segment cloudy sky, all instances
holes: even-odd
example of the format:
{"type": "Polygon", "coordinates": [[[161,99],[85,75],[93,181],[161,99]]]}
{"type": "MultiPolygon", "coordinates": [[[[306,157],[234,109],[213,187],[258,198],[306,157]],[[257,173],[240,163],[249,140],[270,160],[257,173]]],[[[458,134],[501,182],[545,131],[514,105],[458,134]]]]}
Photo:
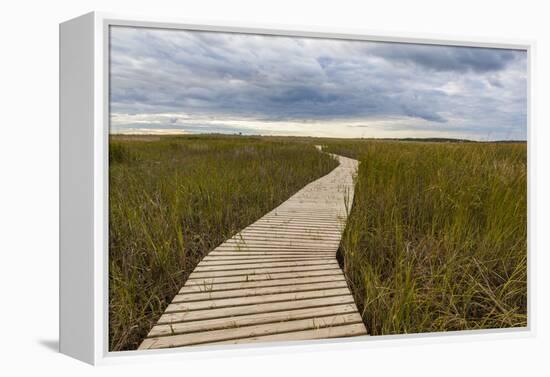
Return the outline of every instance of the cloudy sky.
{"type": "Polygon", "coordinates": [[[229,133],[342,137],[451,137],[485,140],[526,138],[527,88],[526,55],[525,51],[303,38],[157,29],[113,27],[111,31],[111,133],[229,133]]]}

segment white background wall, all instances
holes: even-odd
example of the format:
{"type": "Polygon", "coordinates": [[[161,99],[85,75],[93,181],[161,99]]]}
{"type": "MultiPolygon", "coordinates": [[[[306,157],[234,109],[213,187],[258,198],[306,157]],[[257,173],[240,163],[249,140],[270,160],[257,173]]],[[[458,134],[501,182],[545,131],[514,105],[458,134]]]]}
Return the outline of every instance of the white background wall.
{"type": "Polygon", "coordinates": [[[548,197],[543,194],[550,192],[548,177],[548,152],[550,43],[549,10],[543,8],[544,1],[427,1],[364,1],[339,0],[330,2],[285,0],[255,1],[240,0],[222,1],[207,0],[169,1],[124,0],[38,1],[20,0],[1,4],[0,159],[2,177],[0,181],[0,233],[2,261],[0,265],[0,374],[7,375],[25,372],[77,375],[159,375],[163,373],[190,376],[221,375],[255,376],[306,375],[370,375],[417,374],[425,376],[512,375],[548,375],[550,340],[548,318],[550,276],[548,232],[548,197]],[[418,345],[407,345],[342,351],[302,353],[296,350],[290,354],[188,361],[184,363],[155,364],[92,368],[54,352],[57,346],[58,264],[58,23],[92,10],[187,18],[198,22],[212,20],[354,28],[373,31],[431,33],[444,36],[518,38],[537,39],[535,94],[536,103],[534,145],[538,148],[534,168],[538,185],[536,201],[532,245],[536,247],[538,334],[535,338],[473,342],[462,338],[453,343],[438,344],[432,341],[418,345]]]}

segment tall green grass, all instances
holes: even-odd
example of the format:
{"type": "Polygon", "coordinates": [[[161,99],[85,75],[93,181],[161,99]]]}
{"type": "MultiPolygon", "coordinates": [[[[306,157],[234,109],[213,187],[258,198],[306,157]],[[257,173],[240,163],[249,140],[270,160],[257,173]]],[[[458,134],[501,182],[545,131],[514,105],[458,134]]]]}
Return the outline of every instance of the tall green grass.
{"type": "Polygon", "coordinates": [[[527,225],[526,144],[486,144],[378,142],[331,142],[325,150],[359,159],[361,163],[358,172],[354,202],[341,246],[344,268],[369,333],[375,335],[527,326],[527,225]]]}
{"type": "Polygon", "coordinates": [[[337,166],[337,162],[326,154],[319,153],[313,146],[283,141],[271,141],[259,138],[198,137],[169,137],[155,138],[111,137],[109,159],[110,165],[109,222],[109,335],[111,350],[135,349],[159,317],[197,263],[213,248],[285,200],[309,182],[324,175],[337,166]]]}

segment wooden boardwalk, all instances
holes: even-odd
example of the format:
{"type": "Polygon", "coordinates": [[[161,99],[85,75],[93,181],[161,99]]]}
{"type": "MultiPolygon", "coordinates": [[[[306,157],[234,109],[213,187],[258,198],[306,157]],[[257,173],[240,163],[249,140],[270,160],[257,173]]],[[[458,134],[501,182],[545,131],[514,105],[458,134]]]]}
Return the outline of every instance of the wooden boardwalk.
{"type": "Polygon", "coordinates": [[[336,156],[341,164],[327,175],[309,184],[279,206],[209,253],[198,265],[138,349],[164,348],[204,344],[222,344],[330,338],[366,335],[366,330],[336,258],[336,254],[354,192],[353,177],[359,162],[340,156],[336,156]]]}

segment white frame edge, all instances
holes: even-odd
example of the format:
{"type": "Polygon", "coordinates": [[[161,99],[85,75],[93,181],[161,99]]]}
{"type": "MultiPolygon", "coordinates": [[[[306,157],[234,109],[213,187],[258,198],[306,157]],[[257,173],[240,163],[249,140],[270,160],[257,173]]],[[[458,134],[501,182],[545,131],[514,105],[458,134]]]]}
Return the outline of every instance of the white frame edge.
{"type": "Polygon", "coordinates": [[[177,19],[144,17],[93,12],[60,24],[60,352],[91,364],[103,364],[253,355],[302,351],[354,349],[387,346],[503,339],[534,336],[536,320],[535,293],[535,257],[532,232],[535,208],[532,203],[536,195],[533,179],[535,139],[532,114],[534,110],[533,91],[534,41],[429,35],[370,32],[355,30],[269,25],[240,24],[225,22],[194,22],[177,19]],[[284,342],[230,346],[213,346],[178,348],[163,350],[112,352],[108,351],[108,187],[109,83],[109,26],[126,26],[181,29],[341,39],[514,49],[526,50],[528,57],[528,307],[528,324],[527,328],[465,331],[449,333],[433,333],[297,342],[284,342]]]}
{"type": "Polygon", "coordinates": [[[60,346],[61,352],[90,363],[94,363],[94,306],[95,272],[93,260],[96,253],[93,248],[95,236],[93,232],[94,211],[93,207],[95,191],[94,182],[94,167],[95,143],[93,138],[95,128],[94,119],[94,65],[94,17],[92,13],[60,24],[60,167],[60,264],[59,268],[60,292],[60,346]]]}

